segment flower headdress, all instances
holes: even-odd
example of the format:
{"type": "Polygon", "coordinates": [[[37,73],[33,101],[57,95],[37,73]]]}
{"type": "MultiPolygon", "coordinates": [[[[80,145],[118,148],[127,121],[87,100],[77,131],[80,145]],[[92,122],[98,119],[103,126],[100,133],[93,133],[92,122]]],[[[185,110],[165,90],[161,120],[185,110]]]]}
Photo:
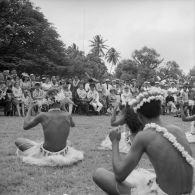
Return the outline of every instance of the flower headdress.
{"type": "Polygon", "coordinates": [[[151,100],[160,100],[162,102],[164,100],[164,96],[162,91],[159,89],[154,88],[146,92],[140,93],[136,98],[132,99],[128,102],[128,105],[132,107],[133,108],[135,112],[143,106],[143,104],[147,102],[150,103],[151,100]]]}

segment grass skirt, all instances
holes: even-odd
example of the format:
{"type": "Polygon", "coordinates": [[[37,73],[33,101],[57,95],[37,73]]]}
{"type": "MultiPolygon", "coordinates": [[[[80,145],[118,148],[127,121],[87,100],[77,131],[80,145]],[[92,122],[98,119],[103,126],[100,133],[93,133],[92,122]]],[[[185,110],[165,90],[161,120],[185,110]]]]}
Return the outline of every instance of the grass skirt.
{"type": "MultiPolygon", "coordinates": [[[[131,144],[127,143],[126,138],[126,132],[122,132],[124,133],[121,133],[121,139],[119,143],[119,151],[123,153],[128,153],[130,149],[130,145],[131,144]]],[[[112,144],[109,138],[109,136],[107,136],[102,142],[100,145],[99,149],[104,150],[112,150],[112,144]]]]}
{"type": "Polygon", "coordinates": [[[37,143],[32,141],[31,143],[33,146],[28,149],[24,151],[17,149],[17,156],[21,158],[23,162],[28,164],[42,166],[66,166],[71,165],[75,163],[84,159],[84,155],[82,151],[77,150],[72,147],[68,146],[66,147],[62,150],[58,152],[50,152],[46,150],[42,147],[42,143],[37,143]]]}
{"type": "Polygon", "coordinates": [[[131,189],[131,195],[168,195],[162,191],[159,186],[156,182],[156,174],[151,169],[151,171],[144,169],[140,168],[138,169],[133,170],[131,174],[127,177],[126,181],[132,186],[133,186],[131,189]]]}

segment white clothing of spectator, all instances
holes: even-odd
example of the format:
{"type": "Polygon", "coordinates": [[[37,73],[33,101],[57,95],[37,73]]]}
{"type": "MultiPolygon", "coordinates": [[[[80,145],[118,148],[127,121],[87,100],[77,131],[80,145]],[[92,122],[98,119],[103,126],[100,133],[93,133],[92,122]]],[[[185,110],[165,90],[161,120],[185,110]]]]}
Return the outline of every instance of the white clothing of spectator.
{"type": "Polygon", "coordinates": [[[99,95],[95,88],[95,84],[90,84],[90,89],[87,95],[87,97],[90,101],[91,99],[90,103],[93,107],[95,111],[97,111],[99,114],[103,106],[100,102],[99,99],[99,95]]]}
{"type": "Polygon", "coordinates": [[[125,86],[122,94],[121,95],[121,101],[123,105],[124,105],[133,98],[132,93],[130,91],[129,86],[125,86]]]}
{"type": "Polygon", "coordinates": [[[110,90],[113,88],[111,84],[110,85],[110,80],[108,79],[106,79],[105,83],[103,85],[104,90],[104,94],[107,98],[110,94],[110,90]]]}
{"type": "Polygon", "coordinates": [[[87,95],[87,93],[84,88],[82,89],[78,88],[77,91],[77,95],[78,93],[79,98],[83,100],[84,99],[86,99],[87,95]]]}

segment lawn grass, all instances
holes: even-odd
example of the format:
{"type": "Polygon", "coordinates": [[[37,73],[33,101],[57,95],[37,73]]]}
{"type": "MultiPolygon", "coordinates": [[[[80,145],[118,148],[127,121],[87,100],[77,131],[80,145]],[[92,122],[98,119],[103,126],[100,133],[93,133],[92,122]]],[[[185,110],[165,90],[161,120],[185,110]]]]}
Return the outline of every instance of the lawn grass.
{"type": "MultiPolygon", "coordinates": [[[[41,130],[41,125],[28,131],[24,131],[22,128],[23,122],[23,118],[15,117],[8,117],[0,116],[0,195],[61,195],[65,194],[72,195],[100,195],[104,193],[96,187],[92,180],[92,172],[98,167],[102,167],[111,170],[111,151],[100,151],[97,149],[99,145],[111,129],[109,122],[110,122],[110,118],[107,116],[92,116],[88,117],[84,116],[73,116],[77,126],[71,130],[69,139],[75,148],[85,151],[85,157],[84,161],[73,166],[61,168],[39,167],[27,165],[21,162],[15,155],[16,149],[14,142],[18,137],[24,137],[37,141],[42,140],[43,134],[41,130]]],[[[178,125],[185,131],[189,130],[191,124],[182,122],[180,118],[176,118],[169,116],[163,116],[163,119],[168,123],[178,125]]],[[[143,156],[141,162],[139,163],[139,167],[150,168],[151,166],[146,156],[143,156]]]]}

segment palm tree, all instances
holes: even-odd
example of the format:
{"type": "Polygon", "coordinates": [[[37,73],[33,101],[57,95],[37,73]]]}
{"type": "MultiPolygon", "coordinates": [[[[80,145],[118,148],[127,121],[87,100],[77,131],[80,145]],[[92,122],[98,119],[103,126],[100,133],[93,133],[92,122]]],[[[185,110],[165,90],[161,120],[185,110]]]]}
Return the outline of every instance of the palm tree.
{"type": "Polygon", "coordinates": [[[80,51],[78,46],[74,43],[72,45],[67,48],[66,52],[69,56],[71,58],[75,58],[79,55],[80,56],[84,56],[84,52],[80,51]]]}
{"type": "Polygon", "coordinates": [[[104,44],[106,41],[105,39],[104,41],[101,35],[97,35],[92,39],[94,40],[90,40],[91,44],[90,47],[92,47],[91,52],[92,50],[92,54],[93,53],[99,57],[101,57],[105,56],[104,50],[106,49],[107,51],[107,47],[109,47],[104,44]]]}
{"type": "Polygon", "coordinates": [[[114,48],[110,48],[106,54],[106,56],[107,62],[112,63],[111,69],[110,70],[110,74],[111,74],[113,66],[115,66],[118,62],[120,57],[120,53],[115,50],[114,48]]]}

